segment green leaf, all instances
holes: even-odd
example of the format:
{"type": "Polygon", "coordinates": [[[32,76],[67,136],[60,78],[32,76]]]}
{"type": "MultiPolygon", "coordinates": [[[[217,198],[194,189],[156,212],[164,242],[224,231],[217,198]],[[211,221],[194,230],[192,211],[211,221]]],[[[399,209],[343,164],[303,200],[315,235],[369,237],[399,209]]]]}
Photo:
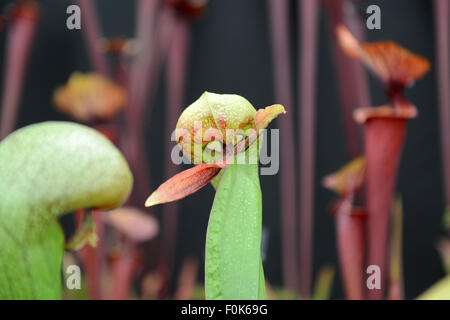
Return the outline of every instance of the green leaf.
{"type": "Polygon", "coordinates": [[[221,170],[217,175],[217,176],[212,179],[211,182],[210,182],[214,189],[217,190],[219,184],[224,172],[224,170],[221,170]]]}
{"type": "Polygon", "coordinates": [[[442,223],[444,230],[449,230],[450,228],[450,207],[447,207],[444,212],[443,219],[442,218],[442,223]]]}
{"type": "Polygon", "coordinates": [[[329,266],[325,266],[320,269],[317,277],[314,291],[313,296],[313,300],[326,300],[330,299],[331,291],[333,283],[335,272],[334,268],[329,266]]]}
{"type": "Polygon", "coordinates": [[[93,129],[77,124],[62,122],[48,122],[29,126],[15,132],[0,143],[0,299],[59,299],[61,295],[61,264],[63,255],[64,237],[62,230],[57,220],[60,215],[82,208],[110,209],[119,206],[129,195],[132,185],[132,176],[126,161],[117,149],[104,137],[93,129]]]}
{"type": "Polygon", "coordinates": [[[262,261],[260,258],[259,280],[258,289],[258,295],[257,299],[260,300],[265,300],[266,298],[266,292],[264,272],[263,267],[262,261]]]}
{"type": "Polygon", "coordinates": [[[447,276],[435,284],[425,292],[417,298],[420,300],[450,300],[450,276],[447,276]]]}
{"type": "MultiPolygon", "coordinates": [[[[237,159],[235,163],[226,168],[218,186],[212,209],[208,226],[206,245],[205,278],[205,289],[206,299],[266,299],[265,284],[261,260],[262,201],[257,164],[238,164],[237,159]]],[[[236,158],[246,156],[250,150],[257,148],[256,144],[245,153],[238,154],[236,158]]]]}

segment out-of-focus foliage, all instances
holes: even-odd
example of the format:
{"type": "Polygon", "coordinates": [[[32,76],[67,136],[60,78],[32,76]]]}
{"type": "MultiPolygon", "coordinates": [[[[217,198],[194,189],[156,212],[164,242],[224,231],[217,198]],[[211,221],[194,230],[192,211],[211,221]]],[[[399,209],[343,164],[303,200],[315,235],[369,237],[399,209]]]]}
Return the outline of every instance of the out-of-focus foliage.
{"type": "Polygon", "coordinates": [[[57,219],[60,215],[82,208],[97,208],[107,210],[118,206],[126,200],[132,188],[132,175],[125,160],[119,151],[104,137],[94,130],[78,124],[59,122],[48,122],[26,127],[15,132],[0,143],[0,270],[0,298],[17,299],[57,299],[61,297],[61,267],[64,243],[64,235],[57,219]]]}
{"type": "Polygon", "coordinates": [[[55,105],[60,111],[65,113],[80,121],[87,122],[97,120],[106,120],[111,118],[124,107],[127,101],[127,95],[124,88],[103,76],[95,73],[89,74],[74,73],[70,78],[67,84],[56,89],[53,97],[55,105]]]}
{"type": "Polygon", "coordinates": [[[420,300],[450,300],[450,276],[447,276],[447,277],[441,280],[435,284],[429,289],[424,293],[417,298],[420,300]]]}
{"type": "Polygon", "coordinates": [[[332,287],[334,278],[335,272],[334,268],[327,266],[325,266],[320,269],[316,282],[315,290],[314,290],[312,298],[315,300],[328,300],[330,297],[332,287]]]}

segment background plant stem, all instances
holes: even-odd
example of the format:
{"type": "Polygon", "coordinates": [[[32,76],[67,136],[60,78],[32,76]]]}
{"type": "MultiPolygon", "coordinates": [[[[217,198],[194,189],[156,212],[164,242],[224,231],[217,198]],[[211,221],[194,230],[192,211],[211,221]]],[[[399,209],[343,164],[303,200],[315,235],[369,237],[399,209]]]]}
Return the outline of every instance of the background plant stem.
{"type": "Polygon", "coordinates": [[[87,290],[88,295],[90,299],[97,300],[103,299],[102,277],[104,264],[103,265],[104,251],[104,226],[102,218],[102,212],[96,211],[89,213],[79,209],[76,213],[76,221],[78,226],[81,224],[84,214],[92,214],[96,228],[96,232],[98,239],[96,248],[86,245],[77,252],[77,254],[83,264],[85,275],[87,290]]]}
{"type": "Polygon", "coordinates": [[[95,0],[76,0],[81,10],[82,16],[82,28],[86,46],[89,56],[91,63],[96,72],[106,76],[109,75],[109,69],[104,55],[99,48],[99,41],[103,36],[98,18],[95,0]]]}
{"type": "MultiPolygon", "coordinates": [[[[140,0],[137,2],[136,41],[137,53],[130,67],[128,88],[129,90],[129,103],[125,111],[125,117],[126,131],[123,140],[121,144],[129,161],[133,166],[138,167],[138,159],[146,154],[138,148],[141,146],[143,121],[142,116],[148,105],[148,96],[146,93],[151,85],[149,73],[150,65],[152,62],[152,49],[155,44],[155,25],[158,12],[158,7],[159,1],[150,1],[140,0]]],[[[144,177],[136,179],[137,189],[148,189],[145,187],[149,182],[148,170],[141,168],[145,170],[141,173],[144,177]]],[[[144,193],[144,190],[139,190],[138,193],[144,193]]]]}
{"type": "Polygon", "coordinates": [[[364,282],[363,277],[364,273],[365,253],[364,229],[365,223],[364,217],[353,212],[353,195],[349,195],[342,200],[335,214],[337,243],[340,266],[347,299],[354,300],[360,300],[364,298],[364,282]]]}
{"type": "Polygon", "coordinates": [[[449,17],[450,3],[445,0],[435,0],[434,5],[436,40],[436,50],[438,66],[436,69],[438,79],[437,83],[438,87],[439,106],[440,114],[439,121],[440,119],[441,147],[443,174],[444,196],[446,207],[450,207],[450,76],[449,72],[450,68],[449,59],[450,52],[449,45],[449,27],[450,29],[449,17]]]}
{"type": "Polygon", "coordinates": [[[14,9],[15,13],[8,28],[7,43],[6,47],[7,49],[5,62],[6,70],[4,74],[4,81],[1,105],[0,136],[0,140],[4,138],[14,130],[22,89],[26,67],[37,26],[39,15],[37,5],[34,1],[20,1],[14,9]]]}
{"type": "MultiPolygon", "coordinates": [[[[96,248],[86,246],[79,251],[78,255],[82,261],[86,271],[86,277],[88,288],[88,293],[90,298],[96,300],[103,299],[103,290],[101,282],[104,264],[104,226],[101,212],[92,212],[93,217],[96,225],[96,230],[98,238],[98,243],[96,248]]],[[[99,21],[95,1],[89,0],[77,0],[77,3],[80,7],[82,15],[82,28],[86,47],[92,66],[96,72],[105,76],[109,76],[110,72],[106,60],[104,53],[100,49],[98,40],[102,39],[103,35],[99,21]]]]}
{"type": "MultiPolygon", "coordinates": [[[[178,17],[175,26],[168,55],[167,68],[167,108],[165,112],[165,129],[166,133],[165,138],[166,143],[165,156],[165,164],[164,175],[166,179],[170,178],[180,171],[180,166],[174,164],[171,158],[173,143],[169,143],[171,140],[171,135],[176,126],[178,118],[182,111],[183,107],[187,60],[189,56],[189,50],[190,34],[189,21],[183,17],[178,17]]],[[[172,275],[176,250],[177,226],[179,202],[173,202],[163,206],[162,244],[163,244],[168,273],[172,275]]],[[[170,282],[166,283],[169,287],[170,282]]]]}
{"type": "Polygon", "coordinates": [[[140,172],[136,177],[136,190],[133,196],[142,204],[151,191],[151,181],[147,158],[145,151],[146,149],[143,143],[143,135],[144,121],[145,117],[151,115],[152,104],[150,102],[156,89],[158,76],[160,72],[163,59],[166,55],[169,46],[173,25],[174,16],[171,8],[162,8],[156,20],[155,34],[152,38],[147,32],[141,32],[139,36],[140,50],[132,66],[130,78],[130,87],[129,91],[130,98],[129,105],[125,112],[125,118],[127,130],[121,142],[121,146],[132,168],[133,172],[140,172]]]}
{"type": "Polygon", "coordinates": [[[296,220],[296,196],[297,192],[295,180],[296,175],[295,156],[296,147],[294,142],[295,136],[293,118],[295,106],[294,101],[292,81],[292,68],[291,61],[289,0],[268,0],[268,11],[270,20],[272,53],[272,59],[274,67],[274,80],[276,100],[280,103],[284,105],[286,109],[291,115],[290,117],[282,117],[277,120],[281,131],[281,151],[280,188],[282,231],[282,247],[283,283],[285,287],[295,292],[298,292],[298,260],[296,220]]]}
{"type": "Polygon", "coordinates": [[[345,133],[349,157],[352,159],[360,155],[362,151],[360,137],[362,136],[361,131],[353,120],[353,112],[356,108],[370,105],[370,96],[367,78],[363,66],[357,61],[346,56],[338,46],[334,32],[337,25],[342,24],[349,28],[359,41],[363,41],[365,36],[364,26],[361,20],[357,17],[356,12],[351,2],[347,0],[325,0],[325,6],[329,14],[330,20],[330,32],[335,64],[337,75],[337,84],[339,92],[339,103],[342,110],[345,133]]]}
{"type": "Polygon", "coordinates": [[[193,258],[186,258],[182,266],[180,274],[178,279],[177,288],[174,298],[177,300],[185,300],[192,299],[192,295],[196,286],[198,269],[199,268],[199,264],[197,260],[193,258]]]}
{"type": "Polygon", "coordinates": [[[389,261],[390,273],[388,297],[391,300],[404,300],[403,268],[403,257],[402,253],[403,247],[402,243],[403,235],[403,213],[402,200],[399,196],[394,202],[392,212],[392,221],[390,245],[390,263],[389,261]]]}
{"type": "Polygon", "coordinates": [[[299,115],[300,133],[300,184],[301,188],[300,193],[300,277],[300,294],[302,298],[309,298],[311,287],[312,268],[313,260],[312,253],[313,249],[314,231],[313,215],[314,205],[314,174],[315,144],[316,72],[317,48],[318,12],[318,2],[314,0],[301,0],[299,8],[299,18],[300,54],[299,73],[300,97],[299,101],[300,111],[299,115]]]}

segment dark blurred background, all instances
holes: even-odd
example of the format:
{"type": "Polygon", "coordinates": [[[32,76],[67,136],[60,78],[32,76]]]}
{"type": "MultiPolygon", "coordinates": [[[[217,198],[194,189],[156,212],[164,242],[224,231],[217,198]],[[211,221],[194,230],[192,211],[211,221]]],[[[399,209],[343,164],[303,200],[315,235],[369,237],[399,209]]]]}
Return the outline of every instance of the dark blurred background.
{"type": "MultiPolygon", "coordinates": [[[[218,93],[235,93],[246,97],[257,109],[274,103],[273,75],[266,0],[210,0],[204,15],[192,23],[192,39],[186,83],[185,107],[197,99],[205,90],[218,93]]],[[[404,265],[406,298],[414,298],[444,275],[435,245],[442,230],[441,220],[444,209],[442,189],[439,132],[435,71],[432,66],[431,71],[411,89],[407,90],[406,96],[419,108],[420,116],[409,123],[407,139],[402,158],[397,192],[404,198],[404,265]]],[[[73,71],[91,71],[81,31],[66,29],[66,8],[73,2],[64,0],[40,0],[43,10],[28,69],[17,127],[48,120],[72,120],[55,110],[52,104],[52,90],[66,82],[73,71]]],[[[337,169],[348,161],[338,100],[335,69],[333,64],[327,12],[321,10],[318,66],[316,175],[314,261],[314,276],[324,264],[338,268],[333,218],[326,210],[335,195],[320,186],[321,178],[337,169]]],[[[382,0],[364,2],[357,6],[362,17],[366,17],[365,8],[370,4],[378,4],[381,9],[382,30],[367,30],[368,41],[390,39],[430,60],[433,66],[435,58],[432,0],[382,0]]],[[[208,218],[214,194],[210,186],[181,201],[181,211],[178,231],[176,265],[176,273],[185,257],[193,256],[202,261],[208,218]]],[[[281,286],[280,218],[278,176],[261,176],[263,196],[263,223],[268,235],[267,255],[264,263],[267,280],[274,286],[281,286]]],[[[153,112],[147,115],[146,144],[151,166],[152,182],[155,189],[163,180],[163,143],[162,139],[165,99],[164,72],[162,72],[155,99],[153,112]]],[[[98,0],[98,7],[104,32],[107,37],[120,36],[133,37],[135,21],[135,2],[127,0],[98,0]]],[[[371,102],[376,106],[386,102],[382,88],[370,77],[371,102]]],[[[338,272],[333,288],[332,298],[344,298],[338,272]]],[[[292,38],[293,56],[298,60],[295,25],[292,38]]],[[[292,17],[297,25],[296,2],[292,1],[292,17]]],[[[296,113],[295,106],[285,106],[292,118],[296,113]]],[[[4,50],[0,50],[2,71],[4,50]]],[[[1,0],[0,7],[5,5],[10,1],[1,0]]],[[[5,43],[4,31],[0,42],[5,43]]],[[[199,274],[200,281],[203,273],[201,267],[199,274]]]]}

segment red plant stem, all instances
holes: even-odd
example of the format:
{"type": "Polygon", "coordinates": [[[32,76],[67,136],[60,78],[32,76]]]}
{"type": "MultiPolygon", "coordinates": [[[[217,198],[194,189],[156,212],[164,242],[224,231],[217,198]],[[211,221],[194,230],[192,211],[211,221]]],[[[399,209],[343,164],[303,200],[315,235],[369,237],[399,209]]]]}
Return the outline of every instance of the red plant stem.
{"type": "Polygon", "coordinates": [[[109,260],[113,282],[113,286],[110,293],[110,299],[115,300],[124,300],[129,298],[130,293],[134,274],[137,270],[139,266],[138,252],[134,244],[130,243],[126,243],[125,247],[121,256],[119,257],[113,257],[109,260]]]}
{"type": "Polygon", "coordinates": [[[138,0],[136,13],[137,17],[135,29],[138,52],[137,56],[131,67],[130,92],[131,98],[129,112],[125,115],[131,119],[128,120],[129,124],[134,124],[137,122],[143,122],[138,120],[142,114],[140,114],[134,109],[145,110],[146,96],[145,92],[146,92],[150,84],[150,74],[148,70],[151,68],[152,49],[155,44],[155,23],[159,10],[160,1],[158,0],[153,1],[143,0],[138,0]]]}
{"type": "Polygon", "coordinates": [[[313,236],[314,186],[315,133],[316,66],[317,46],[318,14],[318,2],[315,0],[301,0],[299,8],[299,29],[300,41],[301,45],[300,52],[299,76],[300,108],[299,118],[300,128],[300,184],[301,188],[300,197],[300,265],[299,282],[300,294],[302,298],[309,298],[311,288],[313,236]]]}
{"type": "MultiPolygon", "coordinates": [[[[129,103],[125,109],[123,123],[124,131],[121,136],[120,142],[120,148],[123,152],[135,177],[135,187],[130,197],[127,202],[132,205],[141,207],[151,190],[151,179],[148,160],[145,150],[143,126],[146,106],[148,105],[146,91],[153,86],[151,74],[151,63],[157,63],[152,52],[152,48],[159,45],[155,39],[156,35],[155,27],[156,19],[159,14],[159,10],[160,0],[151,1],[140,0],[136,4],[137,11],[136,12],[137,19],[135,29],[136,45],[138,49],[137,54],[131,62],[127,75],[126,85],[129,95],[129,103]]],[[[161,256],[159,243],[155,240],[150,243],[147,247],[154,265],[158,265],[161,256]]],[[[150,213],[154,214],[152,209],[150,213]]]]}
{"type": "MultiPolygon", "coordinates": [[[[133,99],[131,105],[133,106],[145,104],[145,92],[149,83],[149,75],[148,70],[153,47],[155,43],[155,24],[160,4],[160,0],[149,1],[147,0],[138,0],[136,13],[137,17],[135,29],[138,54],[132,66],[132,87],[130,88],[133,99]]],[[[143,106],[139,109],[146,109],[143,106]]]]}
{"type": "Polygon", "coordinates": [[[390,280],[389,278],[388,298],[391,300],[404,300],[403,265],[402,252],[403,222],[403,218],[402,199],[396,199],[393,207],[391,228],[390,251],[389,271],[390,280]]]}
{"type": "Polygon", "coordinates": [[[325,4],[330,16],[330,31],[337,74],[339,94],[339,102],[342,109],[348,152],[351,159],[361,155],[361,142],[359,138],[361,134],[360,130],[353,120],[353,112],[355,108],[362,107],[370,105],[369,90],[367,77],[363,67],[359,62],[346,56],[338,46],[334,31],[337,25],[341,24],[347,26],[359,40],[363,40],[365,34],[363,25],[354,12],[355,10],[351,8],[352,4],[347,0],[325,0],[325,4]]]}
{"type": "Polygon", "coordinates": [[[364,298],[364,283],[363,279],[364,269],[364,251],[365,247],[364,234],[364,217],[353,213],[352,208],[353,196],[351,196],[341,202],[335,215],[336,225],[336,232],[338,247],[338,252],[343,281],[347,298],[351,300],[360,300],[364,298]]]}
{"type": "MultiPolygon", "coordinates": [[[[295,153],[296,147],[294,142],[295,134],[292,117],[283,117],[278,119],[282,134],[280,180],[280,187],[282,222],[282,251],[283,279],[284,287],[295,292],[298,292],[298,259],[296,221],[296,196],[297,192],[295,182],[296,167],[295,166],[295,153]]],[[[292,84],[290,42],[290,36],[289,29],[290,25],[289,4],[290,2],[286,0],[268,0],[268,11],[270,20],[272,51],[274,70],[275,84],[275,93],[277,101],[285,106],[287,110],[294,111],[294,98],[292,84]]]]}
{"type": "Polygon", "coordinates": [[[7,39],[7,50],[5,63],[6,69],[4,77],[4,83],[1,106],[0,135],[0,140],[4,138],[14,130],[23,83],[27,62],[30,54],[32,42],[33,41],[39,16],[37,5],[34,1],[21,1],[14,10],[9,29],[7,39]]]}
{"type": "Polygon", "coordinates": [[[138,39],[142,49],[147,50],[151,47],[155,21],[157,11],[160,4],[160,0],[155,0],[151,1],[145,0],[138,0],[137,8],[138,8],[137,14],[136,27],[136,38],[138,39]]]}
{"type": "Polygon", "coordinates": [[[449,21],[449,17],[450,3],[446,0],[435,0],[434,3],[435,15],[436,43],[436,50],[437,54],[438,68],[436,68],[438,77],[438,92],[439,96],[440,120],[441,142],[444,188],[445,202],[447,207],[450,207],[450,76],[449,72],[450,68],[449,61],[449,57],[450,53],[449,48],[449,30],[450,26],[449,21]]]}
{"type": "MultiPolygon", "coordinates": [[[[104,229],[104,226],[102,216],[102,212],[96,211],[92,211],[92,216],[95,222],[98,239],[96,248],[86,245],[77,252],[77,253],[84,267],[84,272],[87,285],[88,296],[94,300],[101,300],[103,297],[103,293],[101,281],[103,272],[104,229]]],[[[76,213],[76,220],[78,227],[82,220],[84,211],[85,210],[78,210],[76,213]]]]}
{"type": "MultiPolygon", "coordinates": [[[[146,111],[149,115],[152,110],[146,110],[150,100],[155,90],[163,59],[168,50],[174,22],[174,14],[170,8],[164,8],[159,16],[155,32],[154,45],[146,44],[141,44],[141,49],[135,62],[132,67],[130,78],[130,101],[125,113],[125,118],[127,129],[128,129],[122,140],[121,145],[123,151],[133,170],[136,174],[136,191],[134,196],[139,203],[144,202],[146,197],[150,194],[151,189],[150,176],[143,140],[143,128],[146,111]]],[[[151,39],[141,40],[147,42],[152,40],[151,39]]]]}
{"type": "MultiPolygon", "coordinates": [[[[168,52],[175,21],[174,11],[168,6],[163,6],[158,10],[160,1],[147,1],[143,0],[139,2],[138,13],[139,19],[144,21],[138,22],[137,27],[138,42],[140,47],[137,58],[133,63],[130,75],[129,93],[130,97],[129,105],[125,111],[125,119],[126,131],[121,140],[121,148],[130,164],[131,169],[135,174],[136,187],[129,202],[142,205],[151,191],[151,179],[148,164],[145,145],[143,140],[145,117],[151,114],[152,105],[150,102],[155,92],[164,59],[168,52]],[[153,2],[152,7],[148,2],[153,2]]],[[[161,240],[158,236],[149,246],[153,258],[152,265],[158,268],[158,272],[165,283],[168,276],[164,261],[161,261],[161,240]]],[[[159,294],[159,298],[166,298],[168,293],[163,287],[159,294]]]]}
{"type": "Polygon", "coordinates": [[[197,278],[198,268],[199,266],[198,261],[192,258],[187,258],[183,264],[179,277],[178,281],[177,288],[174,298],[177,300],[187,300],[192,299],[192,295],[195,288],[197,278]]]}
{"type": "Polygon", "coordinates": [[[99,47],[99,40],[103,37],[100,24],[98,20],[96,5],[95,0],[76,0],[81,10],[82,16],[82,26],[86,47],[88,51],[89,57],[94,68],[96,72],[106,76],[110,74],[109,73],[108,66],[104,55],[101,51],[99,47]]]}
{"type": "Polygon", "coordinates": [[[386,117],[378,118],[371,118],[364,124],[365,138],[366,170],[367,183],[366,188],[367,194],[368,222],[367,220],[368,243],[368,265],[375,265],[379,267],[381,272],[381,289],[369,289],[369,299],[382,299],[386,290],[388,269],[387,269],[389,229],[392,201],[396,184],[397,171],[405,135],[406,124],[407,120],[403,119],[386,117]]]}
{"type": "Polygon", "coordinates": [[[170,8],[164,7],[156,17],[158,1],[152,1],[153,7],[148,6],[148,1],[143,0],[138,3],[140,4],[138,16],[145,22],[138,22],[137,27],[137,39],[139,50],[137,57],[132,66],[130,82],[130,103],[129,107],[126,111],[126,119],[129,126],[129,130],[135,130],[131,132],[133,133],[142,131],[143,122],[142,118],[145,112],[157,82],[157,77],[161,68],[162,60],[167,51],[169,42],[167,34],[171,34],[173,27],[173,13],[170,8]],[[156,19],[156,28],[153,27],[156,19]],[[150,29],[144,30],[149,27],[150,29]]]}
{"type": "MultiPolygon", "coordinates": [[[[173,143],[170,143],[171,139],[171,135],[176,126],[178,118],[183,108],[184,93],[187,65],[190,38],[189,21],[180,16],[177,20],[168,54],[167,69],[167,108],[165,114],[165,133],[166,148],[164,152],[165,158],[165,162],[164,176],[167,179],[177,174],[180,170],[180,166],[174,164],[171,158],[173,143]]],[[[165,258],[169,274],[173,273],[172,272],[175,256],[177,228],[177,219],[179,206],[179,202],[172,202],[163,206],[162,242],[164,247],[165,258]]],[[[169,286],[170,276],[167,280],[167,285],[169,286]]]]}

